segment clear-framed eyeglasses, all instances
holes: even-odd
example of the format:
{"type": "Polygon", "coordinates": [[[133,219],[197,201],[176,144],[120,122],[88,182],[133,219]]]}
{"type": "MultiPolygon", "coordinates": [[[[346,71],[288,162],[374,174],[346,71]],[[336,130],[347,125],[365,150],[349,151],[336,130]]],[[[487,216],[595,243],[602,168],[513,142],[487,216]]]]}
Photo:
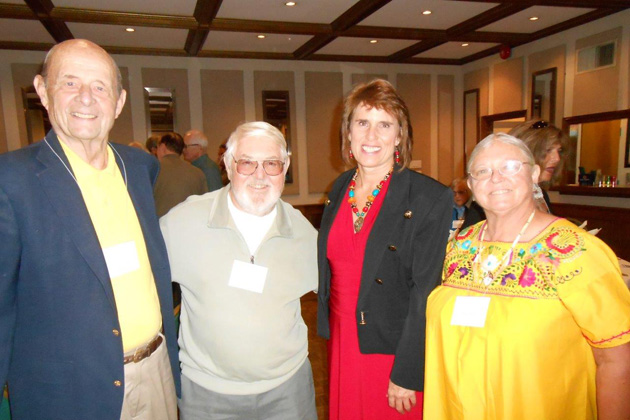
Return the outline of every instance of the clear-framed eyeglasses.
{"type": "Polygon", "coordinates": [[[481,181],[485,180],[490,179],[495,171],[496,171],[503,176],[508,177],[514,176],[520,172],[524,164],[532,164],[526,161],[512,160],[506,160],[496,169],[484,166],[480,166],[472,169],[469,173],[470,177],[477,181],[481,181]]]}
{"type": "Polygon", "coordinates": [[[240,159],[236,160],[233,156],[233,159],[236,163],[236,169],[239,174],[246,176],[252,175],[258,167],[259,163],[263,163],[262,164],[263,169],[267,175],[272,176],[276,176],[282,174],[284,168],[285,162],[280,160],[269,160],[259,161],[247,159],[240,159]]]}

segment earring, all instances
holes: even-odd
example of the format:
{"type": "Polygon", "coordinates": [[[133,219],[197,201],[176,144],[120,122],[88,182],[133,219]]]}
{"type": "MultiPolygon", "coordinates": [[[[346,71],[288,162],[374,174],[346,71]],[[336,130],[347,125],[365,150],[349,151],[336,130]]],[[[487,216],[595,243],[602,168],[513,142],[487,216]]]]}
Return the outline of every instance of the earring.
{"type": "Polygon", "coordinates": [[[354,154],[353,156],[352,150],[349,150],[349,155],[350,159],[354,159],[354,154]]]}
{"type": "Polygon", "coordinates": [[[395,156],[395,162],[396,164],[400,164],[400,153],[397,145],[395,148],[394,158],[395,156]]]}

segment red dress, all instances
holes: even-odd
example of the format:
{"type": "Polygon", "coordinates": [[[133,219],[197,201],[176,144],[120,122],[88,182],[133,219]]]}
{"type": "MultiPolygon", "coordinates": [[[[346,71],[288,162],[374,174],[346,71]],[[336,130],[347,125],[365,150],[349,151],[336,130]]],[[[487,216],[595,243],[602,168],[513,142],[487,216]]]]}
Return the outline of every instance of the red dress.
{"type": "Polygon", "coordinates": [[[353,420],[422,419],[422,393],[416,392],[416,405],[409,414],[401,415],[395,410],[389,407],[387,396],[390,375],[394,360],[394,355],[384,354],[362,354],[359,349],[357,323],[355,315],[359,292],[366,242],[389,186],[389,179],[383,186],[367,214],[361,232],[354,234],[352,211],[345,194],[329,234],[327,249],[327,254],[332,274],[330,296],[330,339],[328,343],[329,385],[329,420],[353,420]]]}

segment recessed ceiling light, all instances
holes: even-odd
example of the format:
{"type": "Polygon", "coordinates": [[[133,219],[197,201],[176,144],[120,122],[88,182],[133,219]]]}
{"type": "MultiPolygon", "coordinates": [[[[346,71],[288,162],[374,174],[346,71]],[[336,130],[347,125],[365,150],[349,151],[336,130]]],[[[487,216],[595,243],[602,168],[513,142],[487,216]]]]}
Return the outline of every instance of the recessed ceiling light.
{"type": "Polygon", "coordinates": [[[469,46],[469,43],[462,43],[461,45],[462,47],[466,47],[469,46]]]}
{"type": "Polygon", "coordinates": [[[375,44],[379,42],[377,41],[379,40],[373,39],[369,41],[371,44],[375,44]]]}
{"type": "Polygon", "coordinates": [[[421,13],[424,15],[428,15],[432,14],[432,11],[430,10],[425,10],[421,13]]]}
{"type": "Polygon", "coordinates": [[[256,38],[261,39],[265,39],[266,37],[266,36],[261,34],[256,36],[258,37],[256,38]]]}
{"type": "Polygon", "coordinates": [[[125,31],[130,32],[135,32],[135,29],[130,27],[127,27],[125,30],[125,31]]]}
{"type": "Polygon", "coordinates": [[[535,21],[539,19],[537,16],[533,16],[528,19],[531,21],[535,21]]]}
{"type": "Polygon", "coordinates": [[[296,4],[296,2],[294,1],[289,1],[285,2],[285,5],[289,7],[295,6],[296,4]]]}

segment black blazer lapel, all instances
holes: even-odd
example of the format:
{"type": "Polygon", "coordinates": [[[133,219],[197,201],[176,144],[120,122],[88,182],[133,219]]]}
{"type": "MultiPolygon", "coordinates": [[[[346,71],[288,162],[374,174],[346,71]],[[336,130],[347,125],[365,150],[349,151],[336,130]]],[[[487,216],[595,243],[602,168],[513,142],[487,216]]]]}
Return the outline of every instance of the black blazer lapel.
{"type": "Polygon", "coordinates": [[[57,214],[57,218],[73,241],[78,251],[85,260],[100,282],[114,309],[116,308],[115,301],[107,267],[105,261],[102,250],[80,190],[71,173],[70,165],[64,153],[54,132],[50,131],[42,142],[37,158],[45,168],[36,174],[41,185],[57,214]]]}
{"type": "Polygon", "coordinates": [[[368,238],[365,252],[358,303],[360,305],[368,294],[370,289],[374,283],[374,279],[382,258],[383,254],[387,248],[387,244],[392,241],[391,237],[394,233],[394,229],[392,229],[392,221],[396,218],[403,218],[409,199],[409,189],[410,185],[409,172],[405,169],[402,173],[393,172],[389,187],[381,208],[368,238]]]}

